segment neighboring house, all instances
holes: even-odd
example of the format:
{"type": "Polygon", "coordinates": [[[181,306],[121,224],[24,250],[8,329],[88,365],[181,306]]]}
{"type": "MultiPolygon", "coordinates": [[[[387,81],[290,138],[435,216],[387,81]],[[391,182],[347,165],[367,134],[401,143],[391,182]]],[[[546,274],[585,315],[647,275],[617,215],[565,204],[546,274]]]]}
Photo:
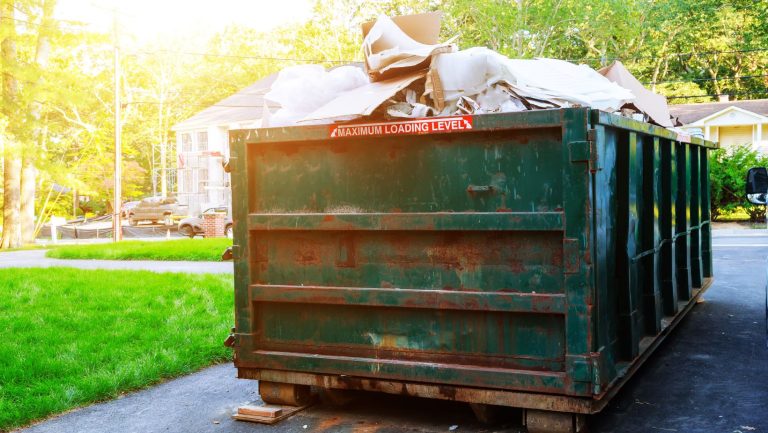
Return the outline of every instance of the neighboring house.
{"type": "Polygon", "coordinates": [[[736,145],[749,144],[764,154],[768,154],[768,98],[758,100],[730,101],[724,100],[719,102],[677,105],[669,105],[670,111],[673,117],[677,117],[683,128],[693,135],[702,136],[706,139],[719,142],[722,148],[726,148],[736,145]]]}
{"type": "Polygon", "coordinates": [[[187,205],[189,215],[196,215],[209,207],[222,206],[231,207],[231,193],[228,174],[224,172],[223,165],[229,158],[228,134],[230,130],[260,127],[264,105],[264,97],[277,75],[274,74],[203,110],[191,117],[173,126],[172,130],[176,133],[177,165],[177,197],[180,204],[187,205]]]}

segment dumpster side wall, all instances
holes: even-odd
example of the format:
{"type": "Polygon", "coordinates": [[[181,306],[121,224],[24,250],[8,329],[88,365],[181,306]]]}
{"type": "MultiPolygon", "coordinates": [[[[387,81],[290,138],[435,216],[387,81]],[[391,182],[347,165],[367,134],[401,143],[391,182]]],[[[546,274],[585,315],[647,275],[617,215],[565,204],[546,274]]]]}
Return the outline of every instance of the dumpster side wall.
{"type": "Polygon", "coordinates": [[[625,376],[649,348],[655,345],[668,330],[692,305],[692,300],[712,280],[712,268],[708,162],[708,153],[713,144],[681,136],[594,110],[592,117],[598,164],[594,173],[595,219],[596,336],[594,351],[595,394],[600,395],[615,381],[625,376]]]}

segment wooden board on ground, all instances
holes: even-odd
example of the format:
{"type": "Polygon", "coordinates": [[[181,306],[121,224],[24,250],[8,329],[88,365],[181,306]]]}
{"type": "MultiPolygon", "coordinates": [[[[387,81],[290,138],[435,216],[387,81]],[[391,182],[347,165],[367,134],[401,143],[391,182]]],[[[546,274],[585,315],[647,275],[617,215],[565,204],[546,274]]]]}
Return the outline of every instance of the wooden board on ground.
{"type": "Polygon", "coordinates": [[[310,406],[310,405],[299,406],[277,405],[269,405],[259,406],[247,405],[239,408],[237,413],[232,416],[235,420],[254,422],[266,424],[274,424],[310,406]]]}
{"type": "Polygon", "coordinates": [[[258,416],[265,417],[274,418],[282,415],[282,407],[273,405],[256,406],[252,405],[246,405],[238,408],[237,414],[241,415],[258,416]]]}

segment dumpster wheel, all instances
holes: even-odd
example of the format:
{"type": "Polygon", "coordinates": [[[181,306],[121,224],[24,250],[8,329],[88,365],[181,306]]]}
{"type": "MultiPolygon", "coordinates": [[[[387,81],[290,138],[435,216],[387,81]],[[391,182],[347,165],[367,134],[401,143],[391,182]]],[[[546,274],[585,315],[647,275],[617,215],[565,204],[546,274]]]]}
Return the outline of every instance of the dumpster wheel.
{"type": "Polygon", "coordinates": [[[586,431],[586,419],[585,415],[541,410],[532,410],[530,409],[525,411],[525,423],[529,433],[577,433],[586,431]]]}
{"type": "Polygon", "coordinates": [[[269,404],[278,405],[304,406],[312,402],[313,395],[309,386],[275,382],[259,381],[259,393],[262,401],[269,404]]]}

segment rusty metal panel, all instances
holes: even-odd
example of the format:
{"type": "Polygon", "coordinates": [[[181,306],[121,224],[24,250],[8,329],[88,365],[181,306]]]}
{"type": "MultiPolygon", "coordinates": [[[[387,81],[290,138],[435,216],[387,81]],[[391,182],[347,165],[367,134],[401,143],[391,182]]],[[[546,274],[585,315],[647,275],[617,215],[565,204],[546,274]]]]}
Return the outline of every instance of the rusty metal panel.
{"type": "Polygon", "coordinates": [[[466,391],[461,400],[488,404],[488,396],[513,396],[517,406],[539,408],[541,404],[519,404],[522,396],[544,402],[544,394],[563,396],[563,407],[579,407],[579,412],[595,411],[658,342],[668,324],[676,323],[711,275],[706,157],[711,144],[678,136],[664,129],[585,108],[470,117],[461,130],[427,134],[387,136],[383,131],[397,128],[363,128],[369,135],[339,137],[327,126],[234,131],[230,135],[234,213],[236,322],[234,362],[244,376],[253,377],[266,370],[294,384],[313,376],[342,387],[337,378],[345,378],[343,387],[376,383],[422,384],[426,396],[444,387],[466,391]]]}

